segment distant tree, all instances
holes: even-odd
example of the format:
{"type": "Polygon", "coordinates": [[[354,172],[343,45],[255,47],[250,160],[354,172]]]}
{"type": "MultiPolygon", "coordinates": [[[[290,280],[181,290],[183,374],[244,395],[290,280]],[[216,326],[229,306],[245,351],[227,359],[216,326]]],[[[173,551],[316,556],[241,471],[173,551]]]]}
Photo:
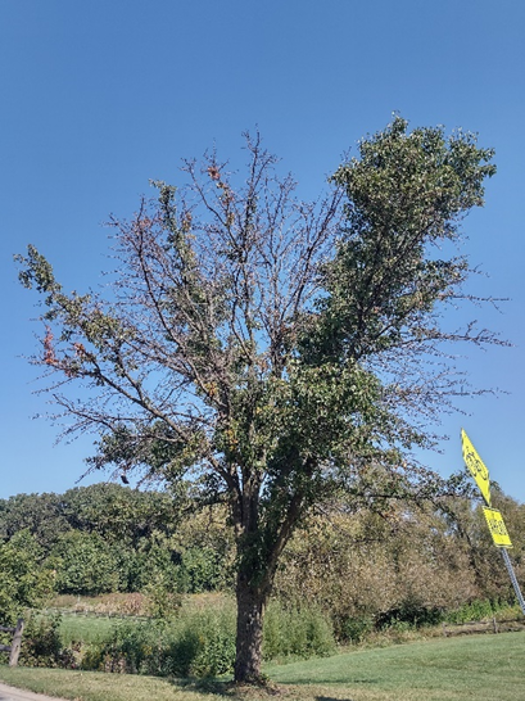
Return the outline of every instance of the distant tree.
{"type": "Polygon", "coordinates": [[[76,530],[65,534],[59,540],[52,553],[52,559],[56,568],[56,589],[63,593],[83,595],[94,595],[118,590],[119,576],[116,559],[107,543],[96,533],[87,533],[76,530]]]}
{"type": "Polygon", "coordinates": [[[184,516],[181,503],[165,492],[133,490],[122,485],[101,483],[85,487],[80,487],[66,491],[60,498],[62,513],[69,526],[76,530],[98,533],[109,543],[118,543],[120,547],[136,549],[144,540],[149,541],[154,534],[168,535],[173,533],[184,516]]]}
{"type": "Polygon", "coordinates": [[[0,500],[0,538],[7,540],[26,528],[35,538],[45,553],[52,547],[60,533],[67,531],[70,527],[62,512],[60,495],[52,493],[45,493],[41,494],[20,494],[13,496],[6,500],[0,500]]]}
{"type": "Polygon", "coordinates": [[[85,487],[79,487],[68,490],[63,494],[48,493],[38,494],[19,494],[6,500],[0,500],[0,538],[8,540],[19,531],[26,529],[36,538],[46,555],[62,535],[73,530],[98,533],[109,543],[117,542],[122,547],[136,549],[144,540],[149,541],[155,534],[172,535],[183,518],[186,497],[182,493],[180,498],[174,499],[172,494],[166,492],[134,490],[114,483],[101,483],[85,487]]]}
{"type": "Polygon", "coordinates": [[[299,202],[292,177],[279,178],[275,160],[255,137],[246,141],[249,158],[246,180],[237,190],[227,166],[211,154],[202,165],[187,161],[188,186],[181,190],[157,181],[158,201],[143,201],[131,222],[113,220],[117,264],[112,295],[65,293],[48,261],[31,245],[26,257],[20,256],[22,284],[38,289],[45,302],[43,349],[36,362],[58,378],[49,391],[66,416],[77,420],[68,430],[102,432],[92,469],[112,464],[120,475],[137,468],[173,483],[190,470],[203,489],[227,501],[236,537],[237,648],[234,679],[245,682],[260,680],[263,614],[283,548],[307,510],[342,489],[365,500],[395,498],[410,492],[421,496],[436,487],[437,477],[413,464],[408,452],[412,446],[428,446],[432,440],[422,424],[459,389],[447,373],[446,342],[463,341],[479,344],[494,341],[492,334],[469,327],[460,332],[445,331],[439,315],[445,306],[458,304],[469,269],[464,257],[448,253],[459,237],[459,221],[473,207],[483,204],[484,180],[495,172],[492,151],[478,148],[474,136],[459,132],[447,138],[441,128],[408,129],[407,121],[396,117],[391,126],[359,143],[359,157],[343,164],[331,179],[331,191],[315,204],[299,202]]]}

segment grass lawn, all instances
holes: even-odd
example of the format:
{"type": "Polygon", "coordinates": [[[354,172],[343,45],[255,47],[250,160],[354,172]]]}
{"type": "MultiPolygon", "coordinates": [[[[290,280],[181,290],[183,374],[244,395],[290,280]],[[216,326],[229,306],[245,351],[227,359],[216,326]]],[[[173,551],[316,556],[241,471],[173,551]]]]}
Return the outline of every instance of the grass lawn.
{"type": "MultiPolygon", "coordinates": [[[[458,701],[472,699],[483,701],[523,701],[525,697],[525,632],[437,639],[379,649],[350,652],[332,657],[279,666],[268,666],[266,670],[283,698],[292,701],[458,701]]],[[[256,701],[276,696],[276,690],[235,689],[220,682],[198,683],[194,684],[148,677],[56,670],[0,667],[0,679],[6,683],[78,701],[209,701],[224,699],[246,699],[256,701]]]]}
{"type": "Polygon", "coordinates": [[[496,635],[466,636],[449,639],[437,639],[379,649],[354,652],[325,659],[315,659],[306,662],[268,670],[272,680],[279,684],[323,685],[333,690],[332,698],[345,698],[357,701],[372,699],[408,701],[441,701],[470,699],[487,700],[497,698],[501,701],[523,701],[525,697],[525,634],[521,632],[496,635]]]}

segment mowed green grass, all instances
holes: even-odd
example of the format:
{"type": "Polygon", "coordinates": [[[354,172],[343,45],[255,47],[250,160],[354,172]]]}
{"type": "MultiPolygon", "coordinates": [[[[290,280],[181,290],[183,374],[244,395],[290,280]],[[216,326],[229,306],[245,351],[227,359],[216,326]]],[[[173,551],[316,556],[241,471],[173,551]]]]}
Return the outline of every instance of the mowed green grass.
{"type": "MultiPolygon", "coordinates": [[[[380,649],[358,651],[325,659],[319,659],[268,670],[277,684],[328,685],[335,690],[344,687],[349,699],[397,699],[401,701],[438,701],[468,699],[515,701],[525,701],[525,632],[494,635],[466,636],[449,639],[436,639],[380,649]]],[[[331,694],[335,699],[341,696],[331,694]]]]}
{"type": "Polygon", "coordinates": [[[379,649],[357,651],[326,658],[280,666],[270,665],[266,671],[278,689],[263,690],[237,689],[221,682],[196,683],[158,679],[147,677],[55,670],[0,667],[0,679],[6,683],[78,701],[209,701],[224,699],[258,701],[279,695],[290,701],[462,701],[466,699],[510,701],[525,701],[525,632],[431,640],[379,649]]]}

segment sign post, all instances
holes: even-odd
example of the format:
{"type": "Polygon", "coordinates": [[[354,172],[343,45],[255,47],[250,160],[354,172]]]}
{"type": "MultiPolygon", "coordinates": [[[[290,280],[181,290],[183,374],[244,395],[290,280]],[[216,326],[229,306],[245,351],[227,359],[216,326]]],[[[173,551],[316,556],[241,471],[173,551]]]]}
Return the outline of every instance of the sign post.
{"type": "Polygon", "coordinates": [[[501,548],[501,553],[508,572],[515,592],[523,614],[525,615],[525,602],[511,562],[506,548],[501,548]]]}
{"type": "Polygon", "coordinates": [[[525,615],[525,602],[507,550],[513,547],[501,513],[491,507],[489,472],[463,428],[461,432],[463,458],[477,485],[487,506],[483,508],[484,515],[494,543],[500,550],[523,614],[525,615]]]}

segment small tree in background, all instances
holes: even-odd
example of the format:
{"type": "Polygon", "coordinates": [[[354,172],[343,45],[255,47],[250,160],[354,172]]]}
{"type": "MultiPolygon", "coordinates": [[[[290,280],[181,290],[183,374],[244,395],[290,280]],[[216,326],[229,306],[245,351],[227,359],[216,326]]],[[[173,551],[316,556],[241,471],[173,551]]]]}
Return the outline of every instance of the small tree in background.
{"type": "Polygon", "coordinates": [[[446,139],[442,128],[409,129],[404,119],[396,118],[390,126],[360,143],[359,157],[342,165],[332,178],[329,194],[314,204],[297,200],[293,178],[277,176],[276,159],[263,148],[259,138],[246,140],[249,159],[245,183],[235,188],[235,179],[213,154],[201,164],[186,162],[187,185],[181,190],[157,181],[158,201],[144,201],[131,221],[112,220],[118,264],[111,295],[65,293],[47,260],[31,245],[26,257],[19,256],[22,283],[41,292],[47,309],[41,316],[46,326],[42,354],[34,360],[59,378],[49,391],[66,416],[76,420],[66,431],[95,431],[101,434],[90,469],[111,465],[123,475],[137,468],[149,476],[174,483],[189,472],[204,492],[227,502],[236,538],[237,647],[234,679],[244,682],[260,680],[263,614],[282,550],[307,510],[343,489],[357,499],[388,499],[410,494],[423,497],[439,485],[437,476],[418,467],[409,457],[410,448],[432,443],[422,424],[458,390],[453,375],[447,375],[446,342],[464,341],[479,344],[494,341],[492,334],[472,328],[449,334],[438,317],[448,302],[458,303],[469,269],[464,257],[442,255],[459,238],[458,223],[472,207],[483,205],[483,180],[494,173],[491,150],[479,149],[473,136],[459,132],[446,139]]]}
{"type": "Polygon", "coordinates": [[[27,530],[21,530],[13,536],[9,542],[4,543],[0,542],[0,625],[14,625],[17,618],[23,615],[26,609],[42,605],[53,592],[53,573],[48,567],[42,566],[42,552],[35,539],[27,530]]]}

